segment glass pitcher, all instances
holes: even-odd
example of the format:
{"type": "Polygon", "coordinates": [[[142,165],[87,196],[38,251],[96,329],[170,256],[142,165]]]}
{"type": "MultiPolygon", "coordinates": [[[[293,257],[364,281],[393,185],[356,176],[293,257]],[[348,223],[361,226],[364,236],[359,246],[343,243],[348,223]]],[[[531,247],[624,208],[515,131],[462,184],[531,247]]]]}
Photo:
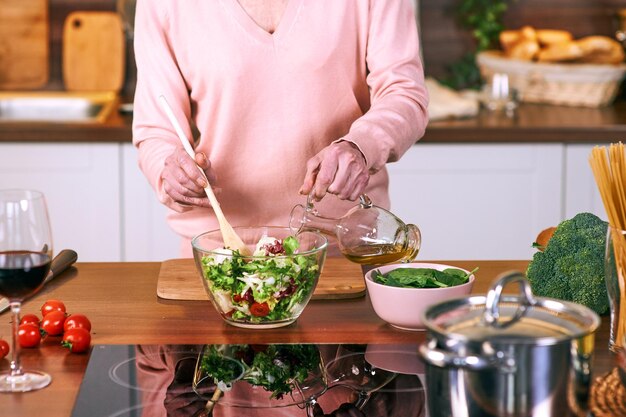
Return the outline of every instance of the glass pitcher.
{"type": "Polygon", "coordinates": [[[307,198],[306,206],[298,204],[291,210],[289,226],[295,234],[304,231],[318,231],[329,236],[336,238],[340,250],[345,257],[354,263],[375,265],[386,264],[396,262],[410,262],[417,256],[421,243],[421,234],[419,228],[413,224],[406,224],[392,213],[380,207],[374,205],[368,196],[364,194],[360,196],[359,204],[348,211],[345,215],[338,219],[325,217],[319,214],[313,204],[311,196],[307,198]]]}

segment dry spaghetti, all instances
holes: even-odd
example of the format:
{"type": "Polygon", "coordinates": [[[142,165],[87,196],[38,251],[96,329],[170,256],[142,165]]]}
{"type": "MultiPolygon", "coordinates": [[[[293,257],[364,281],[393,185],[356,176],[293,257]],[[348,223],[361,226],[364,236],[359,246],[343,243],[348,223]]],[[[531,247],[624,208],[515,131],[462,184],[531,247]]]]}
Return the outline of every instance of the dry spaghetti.
{"type": "Polygon", "coordinates": [[[619,310],[614,312],[614,320],[618,320],[617,326],[612,326],[615,332],[614,342],[617,347],[622,347],[626,330],[626,236],[624,232],[626,228],[626,161],[624,153],[624,145],[620,143],[610,144],[609,148],[597,146],[593,148],[589,160],[608,218],[611,234],[620,299],[619,310]]]}

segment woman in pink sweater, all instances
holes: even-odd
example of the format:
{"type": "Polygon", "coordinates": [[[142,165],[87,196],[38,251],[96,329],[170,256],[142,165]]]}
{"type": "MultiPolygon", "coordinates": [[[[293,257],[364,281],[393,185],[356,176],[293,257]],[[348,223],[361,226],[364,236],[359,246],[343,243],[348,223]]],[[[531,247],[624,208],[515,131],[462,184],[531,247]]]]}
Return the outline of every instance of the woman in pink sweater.
{"type": "Polygon", "coordinates": [[[133,124],[133,142],[138,149],[139,165],[163,204],[171,209],[167,218],[173,230],[182,236],[181,256],[191,256],[190,239],[195,235],[219,226],[203,190],[204,182],[195,164],[203,167],[227,218],[233,226],[260,225],[287,225],[291,208],[310,193],[320,202],[316,205],[324,215],[341,217],[365,191],[377,205],[389,208],[387,162],[397,161],[423,134],[427,121],[427,93],[425,89],[414,10],[410,0],[138,0],[135,27],[135,52],[138,71],[133,124]],[[189,137],[195,137],[195,162],[184,152],[176,133],[158,104],[158,96],[164,94],[189,137]]]}

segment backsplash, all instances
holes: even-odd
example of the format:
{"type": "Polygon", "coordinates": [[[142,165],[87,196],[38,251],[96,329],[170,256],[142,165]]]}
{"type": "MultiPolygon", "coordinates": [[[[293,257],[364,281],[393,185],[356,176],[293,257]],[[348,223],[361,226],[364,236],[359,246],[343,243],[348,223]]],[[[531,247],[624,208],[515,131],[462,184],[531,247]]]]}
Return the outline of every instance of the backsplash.
{"type": "MultiPolygon", "coordinates": [[[[615,13],[621,8],[626,8],[626,0],[507,0],[508,9],[504,16],[504,27],[509,28],[517,28],[523,25],[529,25],[539,28],[564,29],[572,32],[575,37],[591,35],[603,35],[612,36],[616,28],[615,13]]],[[[446,72],[446,67],[474,48],[474,44],[469,32],[457,24],[457,9],[462,0],[420,0],[421,30],[425,70],[428,75],[439,76],[446,72]]]]}
{"type": "MultiPolygon", "coordinates": [[[[50,38],[50,74],[49,81],[44,88],[47,90],[60,90],[64,89],[61,63],[62,61],[62,41],[63,25],[66,18],[71,12],[79,10],[92,11],[116,11],[117,0],[49,0],[50,38]]],[[[132,43],[127,37],[126,46],[126,73],[124,85],[122,91],[122,95],[129,95],[133,94],[136,77],[136,73],[132,51],[132,43]]]]}
{"type": "MultiPolygon", "coordinates": [[[[529,24],[537,27],[566,29],[572,31],[576,37],[594,34],[612,35],[614,31],[614,12],[621,8],[626,8],[626,0],[509,0],[509,9],[505,17],[505,26],[516,27],[523,24],[529,24]]],[[[473,48],[472,40],[467,31],[459,26],[456,21],[456,10],[460,0],[419,0],[421,31],[426,74],[436,76],[445,73],[447,67],[465,53],[473,48]]],[[[63,89],[61,66],[61,47],[63,22],[67,15],[74,10],[116,10],[117,0],[49,0],[50,14],[50,79],[45,88],[52,90],[63,89]]],[[[136,79],[136,72],[132,50],[132,42],[127,39],[127,53],[126,76],[122,94],[129,95],[133,93],[136,79]]]]}

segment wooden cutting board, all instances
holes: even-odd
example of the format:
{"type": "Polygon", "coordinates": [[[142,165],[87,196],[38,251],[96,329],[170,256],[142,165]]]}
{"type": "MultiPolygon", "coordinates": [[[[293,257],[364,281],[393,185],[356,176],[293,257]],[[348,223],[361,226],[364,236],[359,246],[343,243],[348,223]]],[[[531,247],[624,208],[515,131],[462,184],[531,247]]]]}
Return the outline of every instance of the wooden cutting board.
{"type": "Polygon", "coordinates": [[[72,91],[112,91],[119,92],[122,87],[125,73],[125,41],[122,20],[118,13],[106,11],[77,11],[69,14],[64,22],[63,33],[63,49],[62,56],[63,78],[66,89],[72,91]]]}
{"type": "Polygon", "coordinates": [[[49,81],[49,37],[48,0],[0,0],[0,89],[9,90],[19,90],[40,88],[49,81]]]}
{"type": "MultiPolygon", "coordinates": [[[[344,299],[364,296],[366,291],[364,279],[361,267],[342,258],[334,258],[328,257],[325,263],[317,286],[312,299],[344,299]]],[[[178,300],[208,300],[199,274],[192,259],[173,259],[162,262],[157,283],[157,294],[160,298],[178,300]]]]}

